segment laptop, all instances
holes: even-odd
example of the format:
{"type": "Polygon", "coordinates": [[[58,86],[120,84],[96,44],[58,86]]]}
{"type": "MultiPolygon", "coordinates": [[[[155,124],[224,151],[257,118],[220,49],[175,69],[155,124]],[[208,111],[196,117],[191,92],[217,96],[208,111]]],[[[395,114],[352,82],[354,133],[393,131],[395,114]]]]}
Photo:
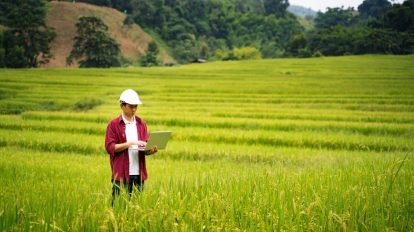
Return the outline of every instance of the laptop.
{"type": "Polygon", "coordinates": [[[142,150],[150,150],[153,146],[157,146],[157,148],[158,150],[165,149],[169,140],[171,136],[172,131],[156,131],[154,132],[150,132],[148,141],[145,148],[142,148],[142,150]]]}

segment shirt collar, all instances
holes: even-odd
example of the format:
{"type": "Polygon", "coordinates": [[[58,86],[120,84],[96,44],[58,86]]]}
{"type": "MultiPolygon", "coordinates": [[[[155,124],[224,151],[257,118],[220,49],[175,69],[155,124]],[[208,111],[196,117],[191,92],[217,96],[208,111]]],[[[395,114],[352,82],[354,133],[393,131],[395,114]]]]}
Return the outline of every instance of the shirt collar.
{"type": "Polygon", "coordinates": [[[126,125],[131,124],[136,125],[135,115],[133,118],[133,121],[131,122],[126,120],[126,119],[122,113],[122,119],[126,125]]]}

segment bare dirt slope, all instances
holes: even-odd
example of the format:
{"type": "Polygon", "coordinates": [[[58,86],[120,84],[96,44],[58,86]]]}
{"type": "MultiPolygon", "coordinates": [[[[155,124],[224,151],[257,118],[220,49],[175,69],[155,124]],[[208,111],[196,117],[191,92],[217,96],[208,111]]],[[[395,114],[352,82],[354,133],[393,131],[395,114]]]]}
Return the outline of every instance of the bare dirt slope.
{"type": "MultiPolygon", "coordinates": [[[[66,58],[69,54],[72,48],[73,43],[73,39],[76,35],[76,23],[81,16],[96,16],[102,19],[109,29],[111,35],[120,45],[121,51],[124,57],[136,64],[137,64],[139,55],[145,52],[148,44],[152,39],[152,37],[146,33],[136,24],[130,25],[124,25],[123,22],[126,16],[126,15],[112,8],[103,7],[82,3],[62,2],[54,1],[50,3],[50,8],[46,20],[47,25],[54,28],[57,35],[51,46],[52,52],[54,56],[49,63],[44,66],[49,67],[66,67],[66,58]]],[[[159,57],[164,63],[174,63],[173,59],[162,47],[159,57]]],[[[78,64],[70,66],[75,68],[78,64]]]]}

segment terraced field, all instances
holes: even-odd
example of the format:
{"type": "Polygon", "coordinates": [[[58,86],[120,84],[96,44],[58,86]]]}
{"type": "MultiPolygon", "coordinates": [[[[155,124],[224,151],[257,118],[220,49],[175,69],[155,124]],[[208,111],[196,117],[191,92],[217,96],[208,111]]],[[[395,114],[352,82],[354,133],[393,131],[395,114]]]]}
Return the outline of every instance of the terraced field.
{"type": "Polygon", "coordinates": [[[414,225],[414,56],[361,56],[334,58],[267,60],[239,62],[221,62],[165,68],[61,69],[0,70],[0,185],[0,230],[50,230],[77,231],[82,230],[149,231],[258,231],[356,230],[365,231],[413,231],[414,225]],[[138,115],[146,120],[149,130],[173,130],[173,138],[166,149],[147,159],[149,178],[144,192],[129,199],[125,195],[111,208],[111,190],[109,161],[104,149],[104,136],[107,122],[121,113],[117,100],[120,94],[126,87],[137,90],[144,104],[138,108],[138,115]]]}

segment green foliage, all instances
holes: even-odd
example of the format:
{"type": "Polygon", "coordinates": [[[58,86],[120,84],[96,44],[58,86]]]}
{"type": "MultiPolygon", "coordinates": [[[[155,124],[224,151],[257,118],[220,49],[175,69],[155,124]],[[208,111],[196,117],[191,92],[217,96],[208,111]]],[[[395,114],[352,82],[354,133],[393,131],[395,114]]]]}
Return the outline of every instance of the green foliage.
{"type": "Polygon", "coordinates": [[[123,22],[124,25],[131,25],[135,23],[133,17],[130,15],[126,15],[126,16],[123,22]]]}
{"type": "Polygon", "coordinates": [[[254,47],[243,47],[239,48],[234,48],[231,53],[230,57],[233,59],[238,60],[248,60],[257,59],[261,59],[261,55],[259,50],[254,47]]]}
{"type": "Polygon", "coordinates": [[[319,51],[326,55],[331,55],[335,56],[348,54],[408,54],[412,53],[414,48],[414,40],[412,34],[399,32],[385,29],[372,29],[368,27],[350,27],[337,26],[327,29],[321,30],[310,36],[309,47],[312,51],[319,51]]]}
{"type": "Polygon", "coordinates": [[[4,48],[0,48],[0,68],[5,67],[4,56],[5,58],[5,52],[4,48]]]}
{"type": "Polygon", "coordinates": [[[48,62],[52,56],[49,45],[54,38],[55,34],[52,29],[47,27],[45,23],[46,9],[45,0],[5,0],[0,2],[0,15],[4,16],[0,18],[0,23],[8,27],[4,34],[4,53],[5,65],[8,67],[20,68],[25,67],[35,67],[48,62]]]}
{"type": "Polygon", "coordinates": [[[131,0],[65,0],[63,1],[74,2],[83,2],[100,6],[111,7],[116,9],[122,12],[127,13],[131,13],[132,11],[131,0]]]}
{"type": "Polygon", "coordinates": [[[388,0],[364,0],[361,5],[358,6],[358,10],[362,17],[379,17],[383,15],[392,5],[391,4],[388,0]]]}
{"type": "Polygon", "coordinates": [[[364,37],[354,42],[356,51],[360,53],[367,53],[376,54],[374,53],[383,54],[409,54],[413,52],[414,46],[414,38],[412,34],[399,32],[385,29],[367,29],[364,37]]]}
{"type": "Polygon", "coordinates": [[[0,30],[0,68],[5,66],[5,50],[3,46],[4,40],[4,35],[3,31],[0,30]]]}
{"type": "Polygon", "coordinates": [[[116,9],[117,9],[122,12],[129,14],[132,13],[132,9],[131,0],[111,0],[111,6],[116,9]]]}
{"type": "Polygon", "coordinates": [[[115,40],[109,35],[107,26],[102,21],[102,20],[96,17],[90,17],[82,16],[76,24],[77,30],[77,35],[74,39],[74,43],[73,48],[70,54],[67,58],[67,64],[72,64],[74,60],[78,60],[81,67],[103,67],[105,68],[115,66],[120,66],[120,63],[118,59],[120,50],[119,51],[119,46],[115,40]]]}
{"type": "Polygon", "coordinates": [[[312,54],[312,57],[323,57],[323,54],[318,50],[316,51],[312,54]]]}
{"type": "Polygon", "coordinates": [[[133,61],[131,59],[121,55],[122,56],[119,56],[118,60],[119,62],[121,67],[127,67],[133,64],[133,61]]]}
{"type": "Polygon", "coordinates": [[[227,50],[217,49],[215,52],[215,59],[222,60],[226,60],[229,55],[229,51],[227,50]]]}
{"type": "Polygon", "coordinates": [[[366,0],[358,8],[362,17],[357,17],[350,8],[346,10],[339,8],[330,9],[325,13],[320,12],[315,20],[317,29],[308,34],[308,45],[311,52],[319,51],[326,55],[339,55],[362,54],[408,54],[413,53],[414,47],[414,26],[414,4],[412,0],[406,1],[402,4],[395,4],[391,6],[388,1],[372,0],[366,0]]]}
{"type": "Polygon", "coordinates": [[[111,0],[78,0],[76,1],[83,2],[96,5],[105,6],[110,7],[111,5],[111,0]]]}
{"type": "MultiPolygon", "coordinates": [[[[289,41],[286,51],[286,55],[289,56],[301,56],[300,53],[305,53],[304,52],[306,48],[307,51],[307,44],[308,42],[306,36],[303,34],[299,34],[295,36],[289,41]]],[[[305,54],[301,54],[303,55],[305,54]]]]}
{"type": "Polygon", "coordinates": [[[377,23],[376,27],[383,27],[400,32],[408,32],[414,34],[414,1],[409,0],[401,4],[395,4],[392,8],[385,12],[385,14],[381,17],[377,23]]]}
{"type": "Polygon", "coordinates": [[[29,62],[27,57],[25,55],[25,51],[24,47],[17,45],[11,46],[13,47],[8,46],[6,51],[7,51],[5,58],[5,61],[6,67],[21,68],[22,68],[26,67],[29,62]]]}
{"type": "Polygon", "coordinates": [[[289,4],[288,0],[264,0],[264,11],[266,15],[269,15],[273,14],[278,17],[284,17],[288,8],[289,4]]]}
{"type": "Polygon", "coordinates": [[[342,26],[338,26],[330,27],[326,29],[320,30],[313,34],[309,42],[309,46],[313,52],[317,50],[324,54],[324,55],[333,56],[343,55],[348,52],[354,52],[353,45],[354,38],[357,34],[354,33],[355,30],[342,26]]]}
{"type": "Polygon", "coordinates": [[[264,58],[276,58],[283,57],[285,54],[285,49],[279,44],[275,41],[270,41],[264,44],[261,44],[260,49],[261,53],[264,58]]]}
{"type": "Polygon", "coordinates": [[[312,52],[311,51],[308,47],[306,47],[298,49],[298,52],[297,57],[304,58],[310,57],[312,56],[312,52]]]}
{"type": "Polygon", "coordinates": [[[145,27],[155,30],[172,48],[175,58],[183,64],[199,58],[208,59],[215,54],[217,49],[224,50],[236,47],[254,46],[258,48],[264,57],[279,57],[283,52],[284,47],[292,36],[304,30],[291,14],[286,13],[287,1],[281,0],[252,1],[248,2],[235,0],[221,1],[208,0],[195,2],[188,0],[178,1],[174,0],[166,1],[133,0],[133,15],[136,22],[145,27]]]}
{"type": "Polygon", "coordinates": [[[315,28],[319,30],[322,29],[327,29],[334,26],[339,26],[337,25],[348,27],[353,25],[356,23],[356,19],[354,16],[354,10],[351,8],[346,9],[342,8],[328,8],[328,9],[325,13],[319,12],[318,13],[316,18],[315,19],[315,28]]]}
{"type": "Polygon", "coordinates": [[[140,25],[144,27],[155,28],[159,28],[163,26],[166,17],[164,14],[164,1],[162,0],[131,0],[131,4],[133,7],[133,16],[136,22],[140,25]]]}
{"type": "Polygon", "coordinates": [[[218,49],[215,54],[215,58],[219,60],[248,60],[261,59],[261,54],[259,50],[257,48],[253,47],[242,47],[240,48],[235,48],[229,51],[230,50],[224,50],[218,49]]]}
{"type": "Polygon", "coordinates": [[[141,66],[148,67],[154,66],[158,66],[160,63],[157,57],[159,51],[157,43],[155,41],[151,41],[148,45],[148,47],[145,54],[141,55],[140,60],[140,62],[141,66]]]}
{"type": "Polygon", "coordinates": [[[413,0],[407,0],[402,4],[392,4],[387,0],[364,0],[357,11],[352,8],[330,8],[325,12],[319,12],[317,16],[299,20],[286,10],[290,3],[285,0],[226,0],[222,1],[210,0],[203,1],[181,0],[84,0],[95,4],[110,6],[131,13],[124,21],[125,25],[131,23],[131,19],[148,30],[154,31],[170,47],[175,59],[181,63],[187,63],[200,58],[207,59],[215,58],[222,59],[234,59],[228,51],[238,47],[256,47],[264,58],[271,58],[287,56],[292,57],[308,57],[318,51],[326,55],[334,55],[376,53],[408,54],[413,52],[412,41],[414,30],[414,5],[413,0]],[[326,48],[322,48],[323,42],[327,42],[326,48]],[[305,28],[307,33],[303,35],[305,28]]]}
{"type": "Polygon", "coordinates": [[[193,39],[189,38],[186,38],[182,40],[174,40],[176,41],[172,44],[173,46],[173,51],[175,55],[180,63],[187,63],[194,60],[198,58],[199,52],[198,45],[197,47],[197,43],[198,42],[193,39]]]}

